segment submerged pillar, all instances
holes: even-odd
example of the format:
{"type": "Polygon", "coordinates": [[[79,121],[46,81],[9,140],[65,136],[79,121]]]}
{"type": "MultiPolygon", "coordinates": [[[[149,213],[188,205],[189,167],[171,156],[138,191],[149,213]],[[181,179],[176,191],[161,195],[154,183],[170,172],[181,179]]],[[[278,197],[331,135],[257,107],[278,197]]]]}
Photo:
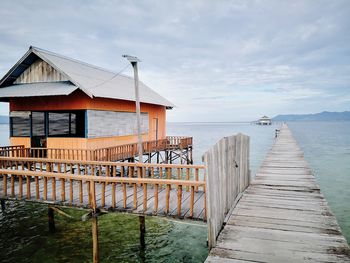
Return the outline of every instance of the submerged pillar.
{"type": "Polygon", "coordinates": [[[98,235],[98,221],[96,213],[93,212],[92,215],[92,232],[93,250],[93,263],[98,263],[99,261],[99,252],[98,235]]]}
{"type": "Polygon", "coordinates": [[[140,256],[141,262],[145,262],[145,251],[146,247],[145,242],[145,234],[146,230],[145,223],[145,216],[139,216],[140,235],[140,256]]]}
{"type": "Polygon", "coordinates": [[[4,201],[2,198],[1,203],[1,209],[3,213],[6,209],[5,199],[4,201]]]}
{"type": "Polygon", "coordinates": [[[48,209],[48,217],[49,231],[50,233],[54,233],[56,231],[55,224],[54,215],[54,211],[50,206],[48,209]]]}

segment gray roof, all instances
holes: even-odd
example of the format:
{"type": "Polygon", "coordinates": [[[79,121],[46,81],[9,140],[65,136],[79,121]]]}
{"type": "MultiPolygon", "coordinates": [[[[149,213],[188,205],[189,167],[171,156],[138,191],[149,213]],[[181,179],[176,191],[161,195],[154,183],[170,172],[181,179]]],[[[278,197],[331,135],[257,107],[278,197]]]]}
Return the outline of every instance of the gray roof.
{"type": "Polygon", "coordinates": [[[78,88],[69,81],[63,81],[61,82],[42,82],[26,84],[15,84],[11,86],[2,88],[0,90],[0,97],[8,98],[15,97],[28,97],[43,96],[64,95],[68,95],[78,88]]]}
{"type": "MultiPolygon", "coordinates": [[[[9,89],[16,88],[17,85],[13,85],[13,83],[21,73],[33,63],[38,58],[42,59],[66,77],[76,88],[81,90],[91,97],[108,98],[135,101],[135,97],[134,82],[133,78],[123,75],[117,75],[113,72],[79,61],[51,52],[34,47],[30,47],[28,51],[6,75],[0,80],[0,98],[10,97],[5,94],[12,94],[12,97],[21,97],[20,92],[22,96],[29,96],[23,94],[24,89],[16,89],[13,93],[9,93],[9,89]]],[[[169,108],[175,107],[173,104],[140,81],[139,84],[141,102],[165,106],[169,108]]],[[[45,84],[36,86],[37,89],[36,96],[55,95],[63,95],[58,93],[66,93],[64,95],[68,95],[68,87],[66,82],[60,86],[56,86],[48,85],[51,87],[43,88],[45,84]],[[66,90],[63,91],[59,90],[62,88],[66,90]],[[38,90],[42,88],[46,91],[38,90]]],[[[32,94],[33,90],[33,86],[27,89],[32,94]]],[[[20,86],[31,85],[33,84],[23,84],[20,86]]]]}

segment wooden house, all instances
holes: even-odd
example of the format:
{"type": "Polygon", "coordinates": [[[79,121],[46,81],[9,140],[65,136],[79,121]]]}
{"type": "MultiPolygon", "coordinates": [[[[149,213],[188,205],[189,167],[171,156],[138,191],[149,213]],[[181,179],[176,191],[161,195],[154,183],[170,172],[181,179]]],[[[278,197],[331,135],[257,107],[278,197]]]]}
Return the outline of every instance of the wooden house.
{"type": "MultiPolygon", "coordinates": [[[[0,101],[9,102],[10,114],[10,139],[11,145],[23,145],[28,148],[32,147],[74,149],[93,149],[137,142],[137,133],[134,86],[133,78],[123,75],[119,75],[104,69],[32,46],[24,55],[8,72],[0,81],[0,101]]],[[[139,82],[141,109],[142,135],[144,141],[157,140],[166,138],[166,109],[173,109],[173,104],[142,83],[139,82]]]]}
{"type": "Polygon", "coordinates": [[[271,125],[272,123],[271,119],[269,118],[270,117],[264,116],[260,118],[258,122],[259,125],[271,125]]]}

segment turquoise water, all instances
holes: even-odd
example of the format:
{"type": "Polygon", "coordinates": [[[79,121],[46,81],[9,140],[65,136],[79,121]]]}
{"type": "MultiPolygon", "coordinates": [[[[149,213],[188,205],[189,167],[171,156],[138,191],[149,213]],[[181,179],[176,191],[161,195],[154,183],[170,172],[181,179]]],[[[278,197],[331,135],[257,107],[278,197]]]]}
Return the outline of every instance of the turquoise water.
{"type": "MultiPolygon", "coordinates": [[[[7,208],[4,213],[0,212],[0,262],[91,262],[92,254],[91,221],[81,222],[81,216],[87,213],[87,210],[65,209],[68,214],[72,215],[74,219],[68,219],[56,213],[55,218],[57,231],[54,235],[49,233],[47,219],[47,206],[21,202],[7,202],[7,208]]],[[[102,262],[203,262],[207,256],[208,250],[206,243],[207,237],[207,230],[205,224],[179,222],[157,217],[146,217],[145,251],[141,250],[139,235],[139,222],[137,216],[128,214],[110,213],[98,218],[100,257],[102,262]]],[[[263,127],[246,124],[218,123],[169,123],[167,133],[171,135],[188,135],[194,137],[194,157],[195,163],[201,163],[201,156],[211,145],[217,142],[220,138],[241,132],[251,136],[251,157],[252,171],[256,170],[273,141],[275,127],[263,127]]],[[[0,125],[0,145],[8,145],[8,125],[0,125]]]]}
{"type": "Polygon", "coordinates": [[[292,122],[288,124],[300,146],[304,152],[304,155],[313,170],[322,191],[332,211],[335,215],[345,237],[350,245],[350,154],[350,122],[292,122]]]}
{"type": "MultiPolygon", "coordinates": [[[[68,219],[55,213],[57,231],[54,235],[49,233],[47,223],[47,206],[20,202],[7,202],[7,209],[4,213],[0,211],[0,262],[91,262],[92,249],[91,228],[91,221],[81,221],[81,217],[88,210],[64,209],[68,214],[72,215],[74,219],[68,219]]],[[[146,246],[144,252],[140,248],[138,217],[130,214],[110,213],[98,218],[101,262],[203,262],[208,254],[206,243],[206,228],[204,224],[189,224],[157,217],[146,217],[146,246]]],[[[322,190],[341,226],[346,237],[350,239],[349,201],[350,141],[350,123],[291,123],[290,126],[298,142],[305,152],[305,156],[314,170],[322,190]]],[[[242,123],[170,123],[166,134],[173,135],[186,135],[194,137],[194,157],[195,163],[201,163],[201,156],[210,146],[217,142],[220,138],[241,132],[251,136],[251,167],[253,176],[274,140],[274,131],[278,126],[259,126],[242,123]]],[[[0,145],[8,144],[8,125],[0,125],[0,145]]]]}

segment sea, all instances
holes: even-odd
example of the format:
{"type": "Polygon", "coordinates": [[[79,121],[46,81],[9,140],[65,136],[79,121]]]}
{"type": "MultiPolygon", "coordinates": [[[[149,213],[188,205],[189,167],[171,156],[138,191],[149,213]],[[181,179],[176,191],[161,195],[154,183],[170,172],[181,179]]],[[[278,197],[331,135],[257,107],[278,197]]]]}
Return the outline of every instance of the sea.
{"type": "MultiPolygon", "coordinates": [[[[92,226],[90,220],[82,221],[82,217],[89,211],[81,209],[63,209],[73,218],[67,218],[55,212],[56,233],[50,233],[48,228],[47,211],[47,205],[21,202],[6,202],[6,211],[0,211],[0,262],[92,262],[92,243],[91,230],[92,226]]],[[[140,246],[139,218],[135,215],[119,213],[109,213],[98,217],[99,245],[100,262],[203,262],[208,255],[207,240],[207,229],[205,223],[176,220],[157,217],[146,217],[146,227],[145,246],[140,246]]],[[[304,153],[327,201],[338,221],[345,237],[350,242],[350,122],[292,122],[288,124],[304,153]]],[[[250,169],[253,177],[274,141],[275,129],[279,129],[279,124],[268,126],[261,126],[248,123],[167,123],[167,134],[171,135],[192,136],[194,140],[193,158],[195,164],[202,164],[202,155],[222,137],[242,133],[250,136],[250,169]]],[[[9,129],[8,125],[1,124],[0,129],[0,145],[9,145],[9,129]]]]}

